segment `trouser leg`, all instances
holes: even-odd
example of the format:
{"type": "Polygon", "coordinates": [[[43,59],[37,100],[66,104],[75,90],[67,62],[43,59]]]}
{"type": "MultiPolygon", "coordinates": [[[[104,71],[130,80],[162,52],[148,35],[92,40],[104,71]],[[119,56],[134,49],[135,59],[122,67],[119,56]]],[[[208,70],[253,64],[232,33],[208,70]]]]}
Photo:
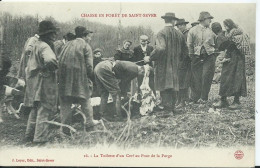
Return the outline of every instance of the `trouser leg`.
{"type": "MultiPolygon", "coordinates": [[[[72,109],[71,111],[72,100],[70,98],[66,97],[60,97],[60,111],[61,123],[64,124],[71,125],[72,121],[72,109]]],[[[66,134],[70,134],[70,132],[69,128],[63,127],[61,128],[62,132],[66,134]]]]}
{"type": "Polygon", "coordinates": [[[192,59],[192,63],[191,67],[192,73],[192,83],[191,81],[192,100],[195,102],[199,100],[201,95],[202,79],[202,73],[203,67],[203,63],[201,63],[201,59],[198,57],[194,56],[192,59]]]}
{"type": "Polygon", "coordinates": [[[156,94],[156,92],[154,86],[154,73],[151,72],[149,76],[149,85],[154,94],[156,94]]]}
{"type": "Polygon", "coordinates": [[[118,118],[121,118],[122,117],[121,112],[121,97],[119,93],[115,94],[112,94],[113,100],[114,100],[113,103],[116,110],[116,114],[118,118]]]}
{"type": "Polygon", "coordinates": [[[25,134],[25,138],[29,140],[33,140],[33,139],[35,132],[36,121],[37,115],[37,107],[32,107],[28,118],[26,130],[25,134]]]}
{"type": "Polygon", "coordinates": [[[177,100],[178,104],[184,104],[187,98],[188,90],[189,89],[180,89],[179,92],[176,93],[177,97],[177,100]]]}
{"type": "Polygon", "coordinates": [[[240,97],[239,94],[235,94],[234,99],[234,103],[240,104],[239,97],[240,97]]]}
{"type": "Polygon", "coordinates": [[[101,101],[98,117],[98,119],[101,119],[103,116],[106,110],[107,106],[107,102],[109,94],[110,93],[106,91],[102,91],[101,94],[101,101]]]}
{"type": "Polygon", "coordinates": [[[175,91],[170,91],[171,97],[171,102],[173,110],[175,109],[175,106],[177,98],[177,92],[175,91]]]}
{"type": "Polygon", "coordinates": [[[208,96],[211,86],[215,71],[215,61],[216,59],[214,55],[209,55],[205,60],[203,66],[202,82],[202,86],[200,87],[202,87],[201,98],[204,100],[208,100],[208,96]]]}
{"type": "Polygon", "coordinates": [[[81,104],[81,109],[83,113],[86,117],[86,124],[87,126],[91,126],[95,125],[93,123],[93,109],[91,105],[91,101],[88,97],[87,99],[80,99],[79,102],[80,106],[81,104]]]}
{"type": "Polygon", "coordinates": [[[170,108],[174,107],[177,99],[177,92],[173,91],[171,90],[173,89],[167,89],[165,90],[160,92],[162,99],[162,105],[166,107],[166,108],[170,108]]]}
{"type": "Polygon", "coordinates": [[[33,141],[36,142],[47,142],[49,140],[49,136],[50,132],[49,127],[50,126],[49,123],[44,123],[45,121],[49,121],[49,120],[51,113],[53,113],[52,111],[46,108],[41,105],[40,104],[37,108],[37,112],[36,123],[35,132],[33,141]]]}

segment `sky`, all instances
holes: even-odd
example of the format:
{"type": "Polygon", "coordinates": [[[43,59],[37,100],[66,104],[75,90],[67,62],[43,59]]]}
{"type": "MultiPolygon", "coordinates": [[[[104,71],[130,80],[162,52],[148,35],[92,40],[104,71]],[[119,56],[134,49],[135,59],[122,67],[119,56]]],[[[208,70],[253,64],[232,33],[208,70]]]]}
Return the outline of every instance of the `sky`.
{"type": "MultiPolygon", "coordinates": [[[[133,2],[121,2],[121,14],[156,14],[156,17],[127,17],[121,18],[121,22],[122,26],[139,26],[150,27],[156,33],[164,27],[164,22],[161,16],[168,12],[174,12],[178,18],[183,18],[191,23],[198,20],[200,11],[208,11],[214,18],[211,22],[219,22],[222,24],[224,19],[230,18],[242,28],[245,32],[249,34],[251,41],[255,41],[256,19],[256,5],[253,3],[195,3],[176,3],[166,2],[162,3],[154,2],[147,2],[143,3],[133,2]]],[[[81,2],[74,3],[68,2],[21,2],[0,3],[0,11],[6,11],[18,15],[37,15],[44,19],[47,16],[52,16],[57,20],[63,22],[69,21],[75,18],[82,18],[81,14],[116,14],[120,13],[120,2],[85,2],[87,3],[81,2]]],[[[86,20],[93,21],[115,26],[118,26],[119,18],[117,17],[82,17],[86,20]]]]}

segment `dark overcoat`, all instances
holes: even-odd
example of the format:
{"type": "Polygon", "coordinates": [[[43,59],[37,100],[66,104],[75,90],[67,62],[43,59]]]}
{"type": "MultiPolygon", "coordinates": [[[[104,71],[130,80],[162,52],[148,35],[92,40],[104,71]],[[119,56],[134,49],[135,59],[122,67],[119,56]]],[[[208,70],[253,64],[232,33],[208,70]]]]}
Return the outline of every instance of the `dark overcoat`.
{"type": "Polygon", "coordinates": [[[179,86],[179,77],[178,72],[180,65],[180,59],[189,53],[187,53],[187,46],[183,34],[172,26],[166,26],[157,34],[156,45],[154,50],[151,54],[151,61],[155,61],[155,90],[162,91],[168,89],[172,89],[175,91],[179,91],[180,87],[179,86]]]}

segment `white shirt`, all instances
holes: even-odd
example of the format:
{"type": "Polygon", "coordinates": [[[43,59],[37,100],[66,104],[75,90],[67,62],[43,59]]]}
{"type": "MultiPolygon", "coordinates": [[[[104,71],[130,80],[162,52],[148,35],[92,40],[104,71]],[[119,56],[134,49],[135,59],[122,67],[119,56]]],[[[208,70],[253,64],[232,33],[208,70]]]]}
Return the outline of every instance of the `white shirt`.
{"type": "Polygon", "coordinates": [[[142,50],[145,51],[146,51],[147,47],[147,45],[143,46],[141,45],[142,50]]]}

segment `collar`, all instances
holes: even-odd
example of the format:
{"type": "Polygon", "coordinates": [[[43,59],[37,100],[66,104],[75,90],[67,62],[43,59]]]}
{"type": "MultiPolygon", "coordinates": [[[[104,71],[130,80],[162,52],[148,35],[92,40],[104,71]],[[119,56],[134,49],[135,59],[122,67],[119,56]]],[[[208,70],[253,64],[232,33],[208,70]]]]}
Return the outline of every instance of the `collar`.
{"type": "Polygon", "coordinates": [[[165,26],[174,26],[170,23],[165,23],[165,26]]]}
{"type": "Polygon", "coordinates": [[[204,25],[199,24],[200,27],[204,29],[207,29],[209,27],[202,26],[204,25]]]}
{"type": "Polygon", "coordinates": [[[142,49],[146,49],[147,47],[147,45],[144,46],[140,45],[142,49]]]}

